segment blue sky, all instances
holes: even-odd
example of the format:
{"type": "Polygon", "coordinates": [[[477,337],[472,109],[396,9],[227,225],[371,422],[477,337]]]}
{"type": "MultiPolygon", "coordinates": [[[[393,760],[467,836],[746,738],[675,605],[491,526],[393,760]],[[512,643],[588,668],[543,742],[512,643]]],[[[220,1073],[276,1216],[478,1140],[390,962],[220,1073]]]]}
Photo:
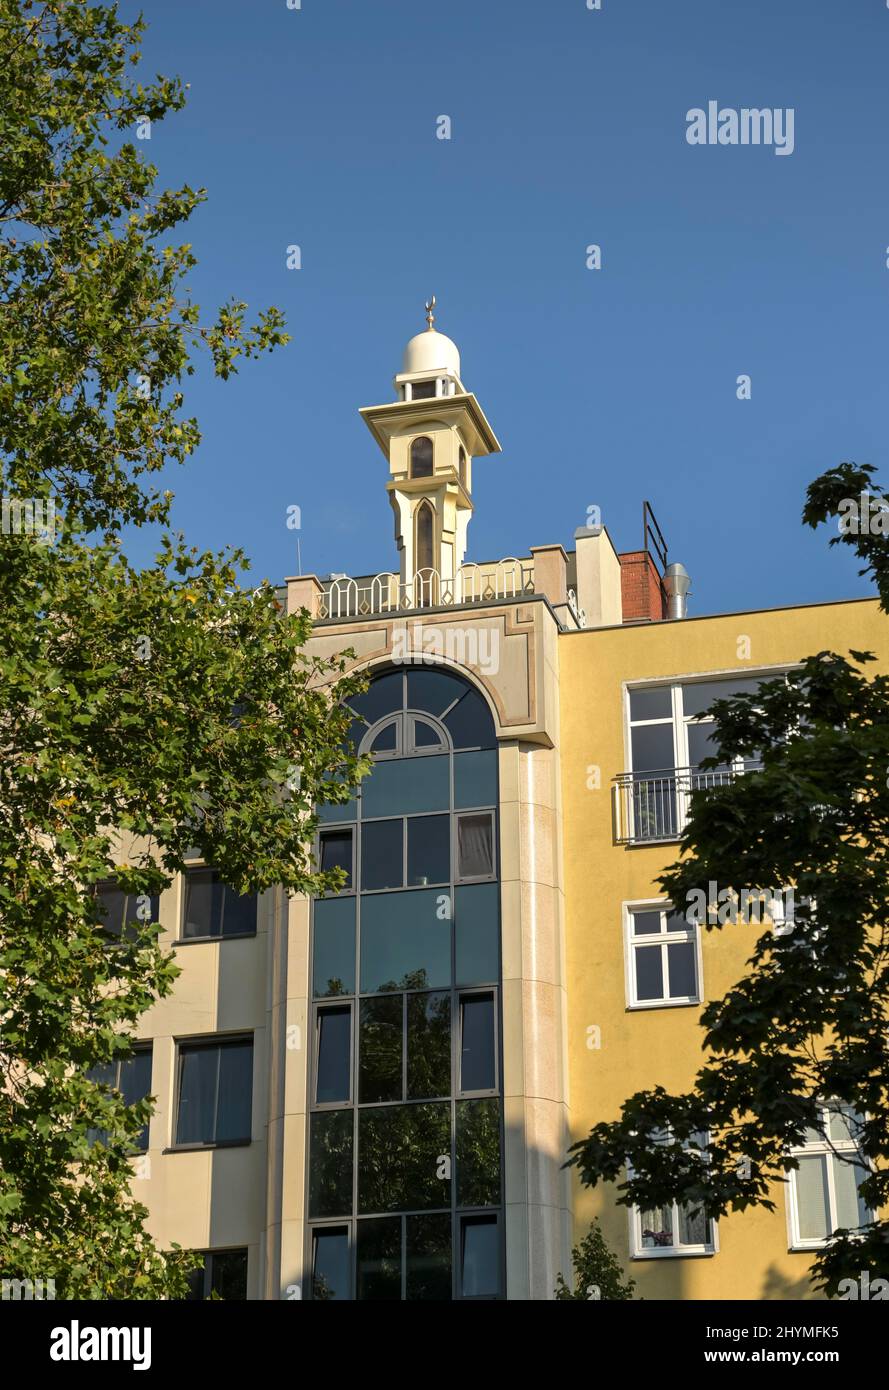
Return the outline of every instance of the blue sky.
{"type": "MultiPolygon", "coordinates": [[[[476,465],[468,558],[490,559],[571,538],[596,504],[619,550],[639,547],[642,498],[650,498],[675,558],[691,571],[693,614],[855,596],[868,591],[851,557],[798,523],[807,481],[844,458],[885,467],[889,203],[886,169],[889,9],[879,0],[603,0],[600,12],[580,0],[304,0],[297,11],[281,0],[158,0],[146,6],[145,71],[179,75],[192,86],[186,111],[155,127],[145,149],[166,185],[206,186],[210,198],[187,229],[200,263],[191,286],[206,310],[234,294],[256,307],[275,302],[286,312],[292,344],[223,385],[202,371],[185,388],[205,438],[194,461],[170,472],[175,523],[199,547],[243,546],[259,579],[296,573],[296,534],[285,526],[288,505],[300,506],[302,571],[367,573],[396,564],[384,460],[356,411],[389,399],[405,341],[423,327],[423,300],[434,290],[440,304],[436,326],[459,343],[465,384],[477,394],[504,448],[476,465]],[[794,108],[795,151],[783,157],[767,146],[689,146],[685,113],[714,99],[723,107],[794,108]],[[602,270],[586,269],[586,246],[602,246],[602,270]],[[287,245],[301,246],[302,270],[286,270],[287,245]],[[735,379],[749,373],[753,397],[739,402],[735,379]],[[435,138],[440,114],[452,118],[451,141],[435,138]]],[[[142,533],[128,543],[134,560],[148,558],[152,538],[142,533]]]]}

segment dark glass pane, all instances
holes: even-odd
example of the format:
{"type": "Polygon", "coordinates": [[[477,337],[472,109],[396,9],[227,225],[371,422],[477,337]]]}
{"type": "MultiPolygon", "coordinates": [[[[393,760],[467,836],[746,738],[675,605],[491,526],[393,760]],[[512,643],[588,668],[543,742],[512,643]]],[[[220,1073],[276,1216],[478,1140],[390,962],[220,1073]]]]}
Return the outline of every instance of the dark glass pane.
{"type": "Polygon", "coordinates": [[[756,691],[762,682],[759,678],[747,678],[691,683],[682,687],[684,713],[686,717],[706,713],[717,699],[725,699],[737,693],[756,691]]]}
{"type": "Polygon", "coordinates": [[[436,380],[430,381],[414,382],[411,387],[411,399],[419,399],[434,398],[436,395],[436,380]]]}
{"type": "Polygon", "coordinates": [[[475,690],[469,690],[447,716],[444,722],[451,735],[455,748],[494,748],[496,743],[493,719],[483,698],[475,690]]]}
{"type": "Polygon", "coordinates": [[[252,1040],[226,1044],[220,1048],[220,1066],[216,1130],[217,1142],[251,1139],[253,1048],[252,1040]]]}
{"type": "Polygon", "coordinates": [[[320,803],[316,805],[316,812],[321,823],[349,822],[357,820],[357,802],[353,799],[346,803],[340,804],[324,804],[320,803]]]}
{"type": "Polygon", "coordinates": [[[408,996],[407,1005],[408,1054],[407,1061],[407,1094],[409,1099],[423,1099],[451,1095],[451,1044],[450,1040],[451,998],[449,991],[408,996]]]}
{"type": "Polygon", "coordinates": [[[407,670],[407,707],[414,710],[424,710],[434,715],[438,716],[466,692],[467,686],[463,681],[443,671],[431,670],[407,670]]]}
{"type": "Polygon", "coordinates": [[[358,1301],[373,1300],[401,1300],[401,1221],[398,1217],[359,1221],[357,1228],[357,1297],[358,1301]]]}
{"type": "Polygon", "coordinates": [[[500,1292],[500,1257],[498,1223],[495,1217],[463,1217],[461,1224],[461,1293],[464,1298],[497,1298],[500,1292]]]}
{"type": "Polygon", "coordinates": [[[257,895],[253,893],[241,895],[228,886],[223,886],[221,931],[223,935],[255,934],[257,921],[257,895]]]}
{"type": "Polygon", "coordinates": [[[432,476],[433,468],[433,447],[432,440],[427,437],[420,437],[413,441],[410,448],[410,472],[412,478],[423,478],[432,476]]]}
{"type": "Polygon", "coordinates": [[[451,1252],[451,1218],[449,1214],[431,1214],[406,1217],[406,1296],[407,1300],[448,1301],[452,1298],[451,1252]]]}
{"type": "Polygon", "coordinates": [[[351,1214],[352,1205],[353,1149],[353,1109],[318,1111],[311,1116],[309,1195],[309,1214],[311,1218],[339,1217],[351,1214]]]}
{"type": "Polygon", "coordinates": [[[496,983],[499,975],[499,888],[495,882],[457,887],[455,895],[456,985],[496,983]]]}
{"type": "Polygon", "coordinates": [[[640,726],[632,728],[631,733],[633,771],[637,773],[642,772],[672,770],[675,764],[673,736],[673,728],[671,724],[640,726]]]}
{"type": "MultiPolygon", "coordinates": [[[[696,767],[706,758],[717,757],[719,753],[718,745],[713,740],[715,729],[715,724],[709,721],[687,724],[688,754],[690,767],[696,767]]],[[[722,767],[728,767],[723,762],[722,767]]],[[[710,774],[705,774],[705,778],[710,774]]]]}
{"type": "Polygon", "coordinates": [[[456,1107],[456,1151],[457,1205],[464,1207],[478,1207],[498,1205],[501,1198],[500,1167],[500,1100],[493,1098],[458,1101],[456,1107]]]}
{"type": "Polygon", "coordinates": [[[137,939],[140,927],[146,923],[157,923],[159,911],[159,896],[146,894],[128,894],[118,887],[114,880],[107,880],[97,885],[96,894],[98,900],[100,924],[108,935],[126,942],[137,939]]]}
{"type": "Polygon", "coordinates": [[[493,816],[489,811],[484,813],[460,815],[457,823],[458,877],[462,879],[489,876],[494,873],[494,851],[493,816]]]}
{"type": "MultiPolygon", "coordinates": [[[[420,572],[434,568],[434,546],[433,542],[434,524],[433,514],[430,504],[423,502],[416,513],[416,570],[420,572]]],[[[428,604],[437,601],[434,589],[432,594],[425,596],[420,601],[428,604]]],[[[431,475],[431,464],[429,471],[431,475]]]]}
{"type": "Polygon", "coordinates": [[[634,911],[632,915],[633,931],[635,935],[642,935],[655,934],[661,932],[661,914],[659,910],[651,910],[647,911],[634,911]]]}
{"type": "Polygon", "coordinates": [[[396,750],[398,727],[397,723],[393,722],[384,726],[376,735],[371,744],[371,751],[375,752],[392,751],[396,750]]]}
{"type": "Polygon", "coordinates": [[[668,685],[654,688],[639,690],[631,690],[629,694],[630,708],[630,717],[632,721],[664,718],[670,718],[672,714],[672,704],[671,689],[668,685]]]}
{"type": "Polygon", "coordinates": [[[341,831],[323,831],[320,837],[320,868],[325,872],[335,868],[342,868],[347,873],[344,888],[350,888],[352,884],[352,848],[353,834],[351,830],[341,831]]]}
{"type": "Polygon", "coordinates": [[[636,997],[639,1002],[664,999],[664,989],[661,946],[636,948],[634,952],[636,976],[636,997]]]}
{"type": "Polygon", "coordinates": [[[350,1101],[351,1009],[347,1007],[329,1009],[319,1010],[317,1018],[318,1042],[316,1092],[316,1102],[320,1104],[350,1101]]]}
{"type": "Polygon", "coordinates": [[[211,1143],[215,1138],[215,1126],[217,1075],[219,1060],[219,1047],[183,1047],[180,1052],[179,1092],[176,1144],[211,1143]]]}
{"type": "Polygon", "coordinates": [[[348,755],[354,755],[367,731],[369,726],[366,720],[356,716],[350,721],[346,735],[341,745],[344,753],[348,755]]]}
{"type": "Polygon", "coordinates": [[[415,747],[442,747],[442,737],[438,730],[433,726],[421,720],[415,720],[413,724],[413,735],[415,747]]]}
{"type": "Polygon", "coordinates": [[[359,1110],[358,1195],[359,1213],[388,1212],[448,1207],[451,1200],[451,1182],[447,1175],[450,1155],[450,1104],[416,1104],[359,1110]]]}
{"type": "Polygon", "coordinates": [[[186,1301],[202,1301],[204,1297],[204,1291],[206,1279],[206,1267],[209,1256],[205,1256],[203,1264],[192,1270],[187,1274],[188,1291],[185,1297],[186,1301]]]}
{"type": "Polygon", "coordinates": [[[451,922],[439,915],[441,893],[434,889],[375,895],[361,901],[361,993],[371,993],[394,990],[449,987],[451,978],[451,922]]]}
{"type": "Polygon", "coordinates": [[[450,816],[412,817],[407,821],[408,847],[408,865],[407,880],[409,886],[424,886],[428,884],[447,884],[450,880],[450,816]]]}
{"type": "Polygon", "coordinates": [[[219,935],[221,924],[223,888],[217,872],[209,868],[189,869],[185,876],[185,907],[183,933],[183,938],[206,937],[219,935]]]}
{"type": "Polygon", "coordinates": [[[696,978],[696,958],[695,943],[673,943],[667,946],[669,985],[669,997],[676,998],[693,996],[697,993],[696,978]]]}
{"type": "Polygon", "coordinates": [[[362,785],[362,815],[366,817],[422,813],[449,810],[450,804],[449,755],[427,755],[419,757],[378,762],[362,785]]]}
{"type": "Polygon", "coordinates": [[[209,1254],[208,1258],[210,1266],[210,1291],[216,1293],[222,1300],[237,1301],[247,1300],[247,1280],[248,1254],[247,1250],[233,1250],[209,1254]]]}
{"type": "Polygon", "coordinates": [[[404,878],[403,822],[400,818],[392,820],[368,822],[362,826],[362,855],[361,886],[363,890],[376,890],[403,886],[404,878]]]}
{"type": "Polygon", "coordinates": [[[344,1227],[318,1228],[313,1234],[312,1299],[318,1301],[349,1300],[350,1295],[350,1261],[348,1228],[344,1227]]]}
{"type": "Polygon", "coordinates": [[[336,897],[315,901],[313,905],[313,991],[316,998],[355,993],[355,938],[356,898],[336,897]]]}
{"type": "Polygon", "coordinates": [[[386,714],[402,709],[403,673],[399,671],[385,674],[374,679],[366,692],[349,700],[349,707],[366,721],[368,725],[373,725],[386,714]]]}
{"type": "Polygon", "coordinates": [[[359,1099],[361,1103],[401,1100],[403,1095],[403,995],[398,994],[360,1001],[359,1062],[359,1099]]]}
{"type": "Polygon", "coordinates": [[[460,1043],[460,1089],[465,1092],[472,1091],[492,1090],[496,1085],[495,1012],[493,994],[465,996],[460,1002],[461,1020],[460,1043]]]}
{"type": "MultiPolygon", "coordinates": [[[[151,1090],[152,1049],[139,1049],[134,1055],[121,1061],[117,1085],[126,1104],[131,1105],[149,1095],[151,1090]]],[[[148,1147],[148,1135],[149,1127],[146,1123],[140,1131],[136,1143],[137,1148],[144,1152],[148,1147]]]]}
{"type": "Polygon", "coordinates": [[[456,754],[454,760],[455,807],[459,809],[483,806],[492,806],[497,804],[497,753],[495,749],[476,752],[467,752],[456,754]]]}

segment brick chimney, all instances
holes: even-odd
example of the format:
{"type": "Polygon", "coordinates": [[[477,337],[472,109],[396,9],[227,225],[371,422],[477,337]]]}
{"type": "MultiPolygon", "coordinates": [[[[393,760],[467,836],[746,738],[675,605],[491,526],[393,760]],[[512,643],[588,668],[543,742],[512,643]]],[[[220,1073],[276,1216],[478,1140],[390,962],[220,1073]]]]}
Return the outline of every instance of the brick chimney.
{"type": "Polygon", "coordinates": [[[648,550],[638,550],[620,554],[623,621],[660,620],[667,617],[667,605],[660,574],[653,557],[648,550]]]}

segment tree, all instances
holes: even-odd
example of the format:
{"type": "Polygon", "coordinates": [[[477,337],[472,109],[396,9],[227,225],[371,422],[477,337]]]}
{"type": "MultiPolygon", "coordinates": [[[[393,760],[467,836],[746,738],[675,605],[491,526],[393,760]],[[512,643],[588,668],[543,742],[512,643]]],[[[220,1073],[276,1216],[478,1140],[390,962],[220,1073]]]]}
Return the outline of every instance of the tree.
{"type": "MultiPolygon", "coordinates": [[[[718,755],[708,765],[734,758],[761,759],[761,770],[695,794],[679,860],[659,878],[662,891],[675,904],[707,903],[707,930],[751,930],[732,921],[744,892],[794,887],[793,911],[778,931],[770,920],[759,929],[744,979],[701,1011],[706,1059],[688,1093],[673,1096],[660,1087],[630,1097],[616,1122],[598,1124],[570,1152],[584,1184],[620,1180],[618,1202],[647,1209],[674,1200],[715,1217],[757,1205],[773,1209],[770,1188],[798,1163],[787,1155],[813,1129],[833,1143],[850,1134],[867,1170],[859,1192],[873,1214],[889,1203],[889,700],[889,678],[867,675],[872,653],[821,651],[783,679],[712,706],[718,755]],[[838,1107],[826,1123],[822,1102],[838,1107]],[[719,906],[712,900],[711,882],[719,888],[719,906]]],[[[850,501],[871,490],[872,468],[844,464],[811,483],[802,519],[812,527],[838,517],[840,530],[830,543],[851,545],[878,586],[881,608],[889,612],[889,541],[878,529],[849,525],[850,501]]],[[[836,1232],[814,1262],[815,1285],[833,1295],[843,1277],[889,1274],[889,1223],[877,1215],[836,1232]]],[[[854,1163],[850,1151],[833,1149],[840,1164],[854,1163]]]]}
{"type": "Polygon", "coordinates": [[[574,1291],[570,1289],[560,1273],[557,1278],[557,1286],[554,1294],[555,1300],[591,1300],[626,1301],[632,1299],[635,1286],[634,1280],[623,1283],[623,1270],[617,1258],[609,1248],[602,1233],[598,1220],[594,1220],[588,1233],[572,1251],[572,1263],[574,1271],[574,1291]]]}
{"type": "Polygon", "coordinates": [[[345,748],[349,717],[339,703],[364,685],[344,665],[307,656],[308,614],[286,614],[272,585],[242,588],[243,554],[197,553],[178,535],[164,534],[154,563],[138,571],[126,561],[119,534],[126,524],[168,523],[171,494],[151,490],[148,477],[172,460],[184,461],[200,440],[197,422],[183,417],[182,381],[202,347],[223,379],[246,358],[286,343],[281,316],[272,308],[246,329],[244,304],[232,300],[205,326],[183,283],[195,258],[169,238],[204,196],[199,190],[154,191],[157,173],[130,140],[138,121],[158,122],[184,103],[182,84],[162,78],[145,88],[131,78],[144,26],[121,24],[115,8],[76,0],[0,0],[0,478],[3,500],[0,571],[0,1270],[8,1278],[54,1278],[57,1298],[182,1297],[193,1256],[159,1250],[144,1228],[146,1210],[130,1193],[132,1142],[149,1115],[149,1102],[127,1108],[120,1095],[85,1074],[129,1050],[141,1013],[172,988],[178,969],[159,943],[149,904],[197,848],[237,890],[321,891],[341,878],[317,873],[311,851],[316,801],[342,802],[364,768],[345,748]],[[136,924],[114,940],[103,927],[96,887],[110,875],[140,902],[136,924]]]}

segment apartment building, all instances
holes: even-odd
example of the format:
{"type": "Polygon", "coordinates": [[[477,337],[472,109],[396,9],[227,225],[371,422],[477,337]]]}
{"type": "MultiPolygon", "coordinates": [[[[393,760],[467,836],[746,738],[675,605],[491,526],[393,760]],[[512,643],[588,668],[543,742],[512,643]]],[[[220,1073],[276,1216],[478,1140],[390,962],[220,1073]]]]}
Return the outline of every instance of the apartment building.
{"type": "MultiPolygon", "coordinates": [[[[802,1297],[813,1250],[855,1208],[857,1194],[826,1144],[812,1140],[798,1174],[776,1193],[777,1212],[753,1211],[715,1224],[676,1208],[628,1213],[607,1188],[584,1192],[563,1167],[569,1145],[641,1087],[688,1087],[700,1062],[700,1004],[723,993],[742,972],[751,941],[742,931],[704,934],[662,900],[656,878],[675,858],[691,792],[711,778],[748,775],[751,767],[698,772],[709,751],[707,709],[717,696],[784,672],[815,650],[871,648],[886,666],[885,620],[872,600],[688,617],[686,570],[672,563],[650,507],[643,507],[642,545],[620,554],[602,524],[578,528],[571,548],[545,543],[492,563],[467,559],[473,469],[501,448],[477,398],[463,383],[457,346],[429,324],[407,344],[393,400],[363,409],[395,520],[397,564],[374,575],[294,576],[281,588],[282,603],[313,615],[312,649],[326,656],[350,647],[372,684],[353,704],[355,746],[374,755],[374,770],[349,805],[321,808],[318,860],[346,869],[345,890],[315,902],[274,892],[240,899],[198,860],[160,899],[158,920],[182,970],[175,992],[144,1017],[139,1052],[111,1078],[128,1094],[158,1099],[133,1178],[157,1238],[207,1252],[193,1294],[256,1299],[548,1299],[594,1215],[646,1299],[802,1297]]],[[[131,905],[107,885],[108,912],[125,921],[131,905]]]]}

